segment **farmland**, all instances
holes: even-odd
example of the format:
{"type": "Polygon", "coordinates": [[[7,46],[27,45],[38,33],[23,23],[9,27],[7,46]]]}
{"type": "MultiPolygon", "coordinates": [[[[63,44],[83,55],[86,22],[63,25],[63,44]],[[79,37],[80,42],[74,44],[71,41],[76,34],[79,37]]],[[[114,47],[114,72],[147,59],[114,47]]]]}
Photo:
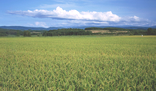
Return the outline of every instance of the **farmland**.
{"type": "Polygon", "coordinates": [[[85,30],[87,31],[91,31],[93,33],[102,33],[100,34],[107,33],[127,33],[129,31],[119,31],[113,30],[115,31],[110,32],[110,30],[85,30]]]}
{"type": "Polygon", "coordinates": [[[54,37],[0,37],[0,89],[3,91],[27,91],[32,90],[39,91],[53,91],[57,90],[80,91],[88,91],[90,90],[95,91],[99,90],[112,91],[155,91],[156,89],[156,36],[101,36],[56,36],[54,37]]]}

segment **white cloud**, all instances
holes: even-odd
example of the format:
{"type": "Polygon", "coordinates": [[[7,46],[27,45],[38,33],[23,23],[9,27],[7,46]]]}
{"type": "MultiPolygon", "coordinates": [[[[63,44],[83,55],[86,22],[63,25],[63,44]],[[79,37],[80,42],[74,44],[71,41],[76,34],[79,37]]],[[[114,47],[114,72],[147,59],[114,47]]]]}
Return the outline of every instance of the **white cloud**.
{"type": "Polygon", "coordinates": [[[121,21],[128,22],[138,22],[144,19],[141,19],[137,16],[129,16],[127,17],[123,17],[122,16],[121,21]]]}
{"type": "Polygon", "coordinates": [[[111,21],[116,22],[120,21],[121,17],[117,16],[119,15],[114,14],[110,11],[106,12],[94,12],[96,11],[90,12],[80,12],[76,10],[72,10],[68,11],[64,10],[60,7],[57,7],[56,9],[52,11],[44,10],[39,10],[37,9],[33,11],[30,10],[26,11],[12,11],[8,12],[11,14],[15,14],[19,15],[28,16],[42,18],[47,18],[62,19],[69,19],[84,20],[91,20],[106,21],[111,21]]]}
{"type": "Polygon", "coordinates": [[[47,24],[44,22],[35,22],[35,26],[48,28],[47,24]]]}
{"type": "MultiPolygon", "coordinates": [[[[29,10],[25,11],[10,11],[7,13],[19,15],[32,17],[37,18],[47,18],[56,19],[52,21],[57,21],[55,22],[56,23],[50,21],[45,23],[44,19],[43,22],[35,22],[34,26],[48,27],[49,26],[54,25],[59,26],[59,24],[62,25],[66,25],[66,26],[70,25],[74,25],[78,26],[83,25],[85,26],[90,25],[103,26],[107,25],[105,26],[111,25],[109,26],[123,25],[138,25],[151,23],[146,19],[143,19],[137,16],[131,16],[121,17],[117,15],[112,13],[111,11],[105,12],[98,12],[94,11],[90,12],[89,11],[85,12],[85,11],[80,12],[76,10],[68,10],[70,11],[65,10],[60,7],[55,8],[57,9],[51,10],[39,10],[37,9],[33,11],[29,10]],[[62,20],[62,21],[58,21],[56,20],[62,20]],[[66,21],[63,21],[64,19],[66,21]]],[[[52,6],[48,6],[46,7],[50,7],[52,6]]]]}
{"type": "Polygon", "coordinates": [[[135,16],[133,17],[131,18],[133,18],[137,21],[141,20],[138,18],[140,17],[135,16]]]}

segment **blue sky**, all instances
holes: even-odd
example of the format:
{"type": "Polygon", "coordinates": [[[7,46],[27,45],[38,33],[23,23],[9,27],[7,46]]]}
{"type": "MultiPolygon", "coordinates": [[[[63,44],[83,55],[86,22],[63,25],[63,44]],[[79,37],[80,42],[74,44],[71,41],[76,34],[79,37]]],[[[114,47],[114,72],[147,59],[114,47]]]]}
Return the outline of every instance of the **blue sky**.
{"type": "Polygon", "coordinates": [[[82,26],[122,26],[126,25],[135,26],[156,26],[156,0],[0,0],[0,26],[19,26],[40,27],[70,27],[77,26],[75,27],[82,26]]]}

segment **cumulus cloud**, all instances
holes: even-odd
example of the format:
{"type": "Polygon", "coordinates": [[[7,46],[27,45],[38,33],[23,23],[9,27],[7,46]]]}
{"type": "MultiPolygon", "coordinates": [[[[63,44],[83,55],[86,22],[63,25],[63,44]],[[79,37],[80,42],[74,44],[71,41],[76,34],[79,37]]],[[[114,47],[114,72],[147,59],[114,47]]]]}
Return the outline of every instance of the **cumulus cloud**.
{"type": "MultiPolygon", "coordinates": [[[[131,16],[121,17],[115,14],[114,15],[111,11],[105,12],[98,12],[94,11],[90,12],[89,11],[85,12],[85,11],[80,12],[76,10],[68,10],[70,11],[65,10],[60,7],[57,7],[56,9],[49,11],[51,10],[43,10],[45,9],[39,10],[38,9],[31,11],[33,10],[21,11],[10,11],[7,13],[18,15],[27,16],[37,18],[49,18],[57,20],[68,20],[66,21],[62,21],[61,24],[63,25],[68,24],[66,25],[70,25],[70,23],[78,25],[138,25],[143,23],[147,23],[150,21],[143,19],[142,19],[137,16],[131,16]]],[[[48,25],[44,22],[36,22],[35,25],[36,26],[48,27],[46,26],[48,25]]],[[[48,7],[50,7],[49,5],[48,7]]]]}
{"type": "Polygon", "coordinates": [[[119,15],[114,14],[110,11],[106,12],[94,12],[96,11],[90,12],[80,12],[76,10],[72,10],[68,11],[64,10],[60,7],[57,7],[56,9],[52,11],[44,10],[39,10],[37,9],[33,11],[30,10],[26,11],[10,11],[7,13],[20,15],[27,16],[42,18],[46,18],[61,19],[67,19],[82,20],[91,20],[106,21],[111,21],[116,22],[120,21],[121,17],[117,16],[119,15]]]}

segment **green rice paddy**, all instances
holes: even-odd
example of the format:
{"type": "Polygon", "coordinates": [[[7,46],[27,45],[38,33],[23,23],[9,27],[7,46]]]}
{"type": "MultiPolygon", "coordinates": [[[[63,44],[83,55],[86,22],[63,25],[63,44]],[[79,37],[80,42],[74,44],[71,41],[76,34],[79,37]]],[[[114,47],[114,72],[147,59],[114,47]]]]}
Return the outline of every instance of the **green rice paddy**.
{"type": "Polygon", "coordinates": [[[101,36],[65,36],[61,37],[1,37],[0,40],[0,90],[5,91],[32,91],[30,90],[39,91],[62,91],[60,90],[69,91],[156,91],[156,36],[101,36]]]}

